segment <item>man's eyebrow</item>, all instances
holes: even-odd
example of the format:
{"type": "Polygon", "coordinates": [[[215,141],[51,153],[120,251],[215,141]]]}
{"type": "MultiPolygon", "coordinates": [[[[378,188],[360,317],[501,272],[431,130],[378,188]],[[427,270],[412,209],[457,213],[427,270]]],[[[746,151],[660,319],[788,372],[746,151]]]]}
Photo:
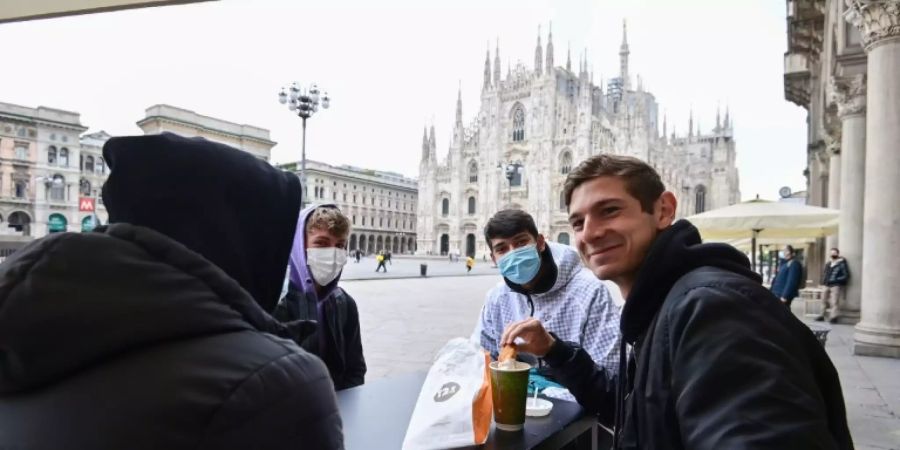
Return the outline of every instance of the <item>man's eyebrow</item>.
{"type": "MultiPolygon", "coordinates": [[[[622,200],[618,198],[608,198],[606,199],[599,200],[590,205],[589,210],[600,208],[604,207],[612,203],[617,203],[622,200]]],[[[572,212],[569,216],[569,221],[577,220],[577,219],[581,218],[581,214],[577,212],[572,212]]]]}

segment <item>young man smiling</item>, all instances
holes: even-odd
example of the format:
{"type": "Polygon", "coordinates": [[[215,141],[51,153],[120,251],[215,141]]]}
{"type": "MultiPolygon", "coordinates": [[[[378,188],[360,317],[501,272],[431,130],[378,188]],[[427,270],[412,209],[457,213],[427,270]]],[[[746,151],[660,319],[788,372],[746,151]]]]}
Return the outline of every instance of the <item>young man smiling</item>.
{"type": "Polygon", "coordinates": [[[568,367],[559,379],[585,407],[599,413],[602,421],[615,427],[617,449],[850,449],[854,447],[847,426],[843,397],[835,368],[809,329],[761,285],[759,275],[751,271],[746,256],[725,244],[702,244],[697,229],[684,219],[675,223],[676,197],[666,190],[654,169],[638,159],[600,154],[581,163],[567,176],[564,193],[578,249],[594,276],[616,282],[626,299],[621,318],[620,366],[615,374],[596,367],[587,353],[573,346],[564,346],[533,325],[505,334],[501,345],[522,337],[531,347],[540,342],[550,367],[568,367]]]}
{"type": "MultiPolygon", "coordinates": [[[[504,280],[488,293],[476,334],[482,346],[497,357],[504,330],[515,329],[533,324],[552,331],[558,340],[574,342],[601,365],[610,368],[618,367],[618,355],[616,351],[619,340],[618,325],[620,308],[616,305],[605,284],[585,270],[576,251],[570,246],[547,242],[537,229],[531,215],[519,210],[505,210],[494,214],[485,227],[485,237],[491,251],[491,257],[499,267],[504,280]]],[[[539,357],[545,355],[525,344],[519,350],[539,357]]],[[[534,364],[540,363],[527,355],[522,358],[534,364]]],[[[546,369],[541,372],[554,377],[553,370],[546,369]]]]}

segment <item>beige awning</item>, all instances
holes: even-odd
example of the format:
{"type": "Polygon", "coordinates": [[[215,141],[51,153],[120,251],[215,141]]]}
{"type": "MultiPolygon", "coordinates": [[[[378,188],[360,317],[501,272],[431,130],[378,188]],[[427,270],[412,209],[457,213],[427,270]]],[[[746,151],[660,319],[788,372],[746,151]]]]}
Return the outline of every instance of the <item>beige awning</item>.
{"type": "Polygon", "coordinates": [[[71,15],[113,11],[124,9],[191,3],[211,0],[71,0],[1,0],[0,5],[0,23],[56,17],[71,15]]]}
{"type": "Polygon", "coordinates": [[[691,216],[686,218],[699,229],[704,240],[720,241],[753,238],[772,240],[805,239],[813,239],[827,236],[837,232],[840,211],[831,209],[789,202],[775,202],[763,200],[752,200],[691,216]]]}

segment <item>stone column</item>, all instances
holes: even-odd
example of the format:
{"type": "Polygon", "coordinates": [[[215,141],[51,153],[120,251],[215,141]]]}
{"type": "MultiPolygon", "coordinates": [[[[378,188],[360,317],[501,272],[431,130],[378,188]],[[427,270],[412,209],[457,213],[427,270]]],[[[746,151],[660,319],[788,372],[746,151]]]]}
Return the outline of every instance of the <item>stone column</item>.
{"type": "Polygon", "coordinates": [[[848,6],[847,19],[860,28],[863,44],[868,55],[867,68],[867,101],[864,211],[863,220],[863,268],[854,272],[857,276],[862,275],[861,321],[856,325],[854,353],[860,355],[884,356],[900,358],[900,277],[896,276],[898,257],[900,253],[900,210],[897,199],[900,191],[900,95],[900,0],[845,0],[848,6]]]}
{"type": "Polygon", "coordinates": [[[861,296],[863,257],[863,205],[864,205],[866,104],[866,79],[864,73],[854,77],[836,78],[832,80],[834,100],[837,105],[841,126],[840,218],[838,239],[840,252],[847,261],[852,274],[847,287],[845,304],[842,310],[841,323],[855,323],[859,321],[861,296]]]}
{"type": "MultiPolygon", "coordinates": [[[[833,209],[840,209],[841,177],[841,151],[842,151],[840,138],[831,138],[832,140],[827,144],[826,151],[829,158],[827,203],[827,207],[833,209]]],[[[826,254],[832,248],[839,247],[839,236],[835,234],[826,238],[826,254]]]]}

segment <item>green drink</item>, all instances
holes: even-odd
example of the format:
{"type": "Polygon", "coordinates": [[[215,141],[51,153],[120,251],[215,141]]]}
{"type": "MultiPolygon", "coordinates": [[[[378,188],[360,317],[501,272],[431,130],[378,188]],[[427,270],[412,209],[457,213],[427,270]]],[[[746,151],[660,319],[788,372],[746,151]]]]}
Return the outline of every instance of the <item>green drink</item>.
{"type": "Polygon", "coordinates": [[[494,362],[490,363],[492,394],[495,424],[497,429],[505,431],[518,431],[523,428],[525,420],[527,390],[530,365],[519,361],[514,361],[510,364],[494,362]]]}

